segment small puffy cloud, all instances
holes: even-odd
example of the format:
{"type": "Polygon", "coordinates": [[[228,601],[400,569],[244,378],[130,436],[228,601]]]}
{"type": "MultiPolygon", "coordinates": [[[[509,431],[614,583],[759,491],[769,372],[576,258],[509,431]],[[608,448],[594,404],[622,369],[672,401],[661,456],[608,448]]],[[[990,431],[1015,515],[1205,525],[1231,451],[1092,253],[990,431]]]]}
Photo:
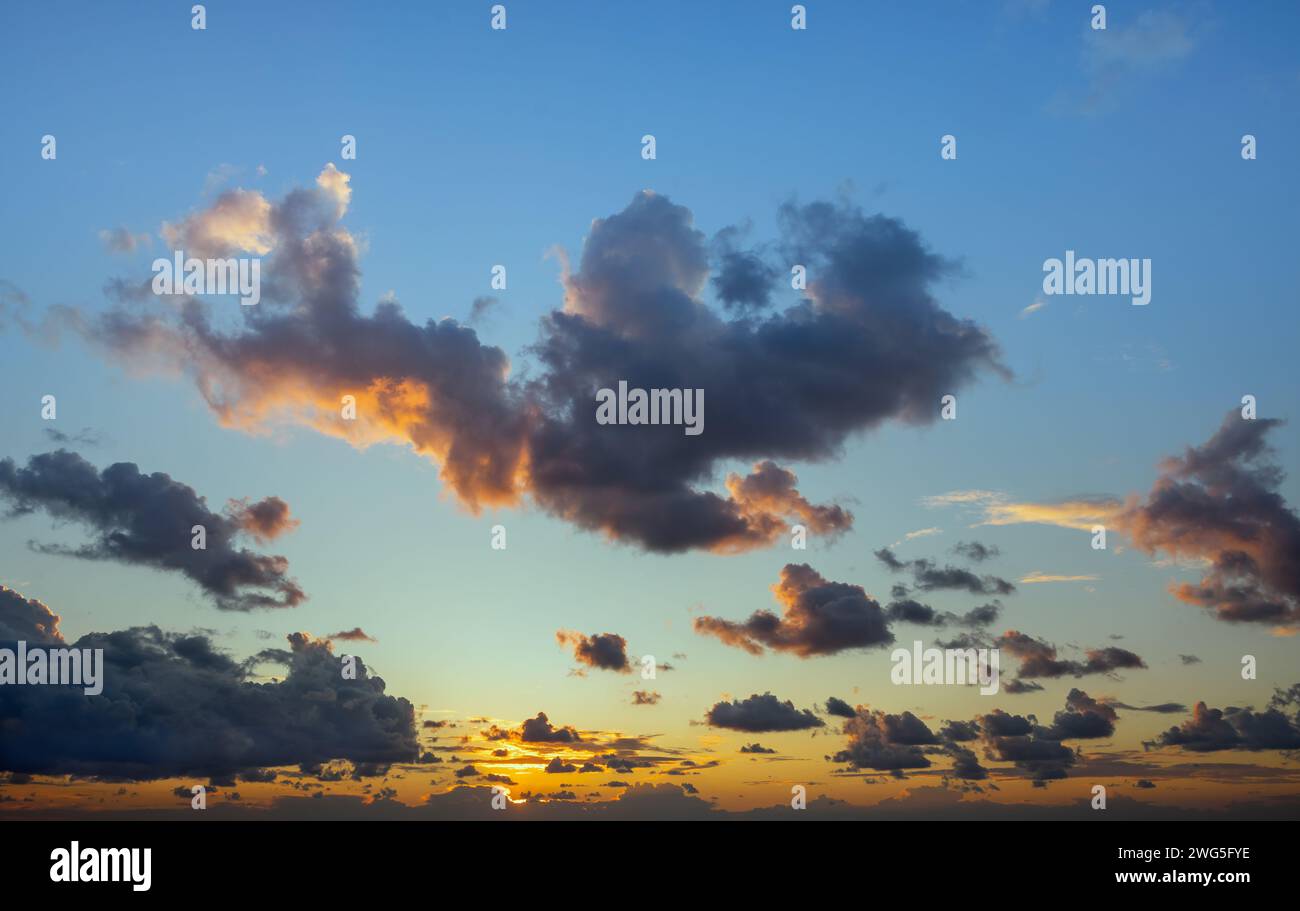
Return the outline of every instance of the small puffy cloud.
{"type": "Polygon", "coordinates": [[[782,608],[781,617],[767,610],[756,611],[743,623],[710,616],[696,617],[692,624],[697,633],[714,636],[726,644],[741,648],[753,654],[762,654],[765,648],[806,657],[831,654],[850,649],[878,647],[894,642],[886,615],[877,601],[868,596],[861,586],[827,580],[807,564],[787,564],[782,570],[780,580],[771,588],[782,608]]]}
{"type": "Polygon", "coordinates": [[[627,642],[622,636],[610,632],[588,636],[571,630],[559,630],[555,635],[558,644],[571,650],[576,660],[586,667],[625,673],[629,673],[631,669],[627,653],[627,642]]]}
{"type": "Polygon", "coordinates": [[[151,246],[152,239],[148,233],[132,234],[124,225],[111,229],[106,229],[99,231],[99,237],[105,249],[110,252],[127,254],[135,252],[139,248],[151,246]]]}

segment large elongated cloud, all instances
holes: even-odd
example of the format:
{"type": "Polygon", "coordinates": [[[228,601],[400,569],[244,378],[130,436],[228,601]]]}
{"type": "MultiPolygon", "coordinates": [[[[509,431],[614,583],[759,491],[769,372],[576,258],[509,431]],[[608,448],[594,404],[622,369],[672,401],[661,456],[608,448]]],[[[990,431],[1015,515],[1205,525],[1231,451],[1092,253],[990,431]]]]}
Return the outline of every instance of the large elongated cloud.
{"type": "Polygon", "coordinates": [[[985,370],[1007,376],[994,341],[980,326],[952,315],[937,304],[930,288],[953,269],[898,220],[824,203],[781,208],[780,264],[764,263],[764,255],[724,245],[720,292],[724,304],[746,304],[723,316],[705,303],[712,248],[687,209],[651,192],[638,193],[622,211],[593,223],[576,271],[564,274],[564,304],[544,317],[532,354],[543,368],[529,381],[513,379],[507,355],[452,319],[416,325],[390,300],[365,315],[358,305],[358,244],[341,223],[351,198],[350,178],[330,165],[310,187],[272,203],[253,191],[232,191],[165,232],[190,255],[265,254],[262,305],[238,308],[242,326],[233,329],[200,300],[186,299],[179,306],[119,307],[100,317],[64,316],[87,337],[134,366],[150,363],[189,374],[223,424],[253,431],[286,419],[362,445],[400,443],[439,463],[442,480],[465,507],[512,506],[528,497],[565,521],[659,553],[698,549],[735,552],[771,544],[795,522],[831,536],[850,526],[852,515],[838,506],[812,504],[797,491],[794,474],[774,461],[831,459],[850,436],[893,418],[918,423],[933,420],[941,396],[957,391],[985,370]],[[594,394],[622,380],[632,388],[702,389],[705,403],[704,432],[692,437],[677,426],[598,425],[594,394]],[[807,295],[772,313],[773,283],[797,262],[808,269],[807,295]],[[726,476],[724,490],[715,487],[728,463],[754,463],[751,473],[726,476]],[[358,399],[355,421],[339,416],[344,395],[358,399]]]}
{"type": "Polygon", "coordinates": [[[1136,547],[1150,554],[1206,566],[1199,582],[1170,585],[1171,592],[1182,601],[1207,608],[1217,620],[1235,623],[1259,623],[1290,627],[1300,624],[1300,518],[1277,490],[1286,474],[1272,459],[1266,437],[1282,421],[1264,418],[1246,420],[1236,411],[1230,411],[1207,443],[1161,461],[1157,480],[1144,498],[1077,497],[1054,503],[1021,503],[987,491],[960,492],[931,499],[934,505],[974,504],[984,509],[986,524],[1040,523],[1085,530],[1099,524],[1128,536],[1136,547]]]}
{"type": "MultiPolygon", "coordinates": [[[[289,636],[289,649],[259,656],[284,662],[289,671],[281,682],[256,682],[249,662],[238,662],[214,648],[206,636],[171,634],[152,626],[86,635],[70,645],[78,649],[104,649],[103,693],[89,697],[77,686],[0,686],[0,769],[33,774],[67,774],[115,779],[149,779],[188,775],[227,779],[239,772],[286,765],[312,766],[343,759],[365,767],[414,760],[418,754],[413,704],[385,693],[385,684],[357,658],[355,679],[344,679],[342,661],[327,642],[299,633],[289,636]]],[[[22,628],[28,610],[12,598],[0,597],[0,630],[22,628]]],[[[62,636],[44,644],[62,644],[62,636]]]]}
{"type": "Polygon", "coordinates": [[[307,597],[288,575],[288,562],[283,556],[260,554],[238,545],[237,540],[243,534],[264,542],[296,526],[284,501],[274,496],[257,502],[233,501],[224,513],[213,513],[195,490],[161,472],[142,474],[134,463],[116,463],[100,471],[76,453],[60,450],[31,457],[24,468],[7,459],[0,460],[0,500],[10,503],[10,517],[42,510],[57,519],[77,522],[95,534],[91,542],[76,548],[53,545],[32,545],[43,552],[148,566],[182,573],[200,586],[220,609],[233,610],[296,606],[307,597]],[[194,549],[192,530],[197,524],[205,529],[205,548],[194,549]]]}

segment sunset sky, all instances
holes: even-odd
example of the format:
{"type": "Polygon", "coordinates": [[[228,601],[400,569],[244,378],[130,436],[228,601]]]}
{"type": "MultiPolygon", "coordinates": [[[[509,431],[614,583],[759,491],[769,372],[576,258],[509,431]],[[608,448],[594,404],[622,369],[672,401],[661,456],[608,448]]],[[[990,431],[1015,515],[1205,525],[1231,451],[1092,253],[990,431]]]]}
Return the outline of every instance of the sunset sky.
{"type": "Polygon", "coordinates": [[[493,783],[507,786],[521,814],[688,816],[788,808],[796,784],[820,813],[970,816],[1086,813],[1096,783],[1126,814],[1267,816],[1300,804],[1300,517],[1300,397],[1296,276],[1300,80],[1294,3],[1112,5],[1106,30],[1090,29],[1089,2],[813,3],[804,30],[790,29],[790,3],[508,3],[508,28],[492,30],[488,4],[208,3],[206,30],[191,29],[189,4],[7,4],[2,13],[0,164],[7,178],[0,293],[0,641],[63,641],[110,652],[104,695],[0,687],[0,816],[189,813],[189,786],[210,784],[209,813],[487,816],[493,783]],[[261,258],[262,301],[154,296],[150,263],[173,253],[261,258]],[[917,642],[1000,647],[1002,690],[890,683],[890,650],[917,642]],[[618,385],[704,389],[705,431],[596,424],[594,392],[618,385]],[[1152,299],[1044,295],[1043,262],[1066,254],[1151,260],[1152,299]],[[359,683],[336,672],[344,654],[365,662],[359,683]],[[190,548],[194,522],[208,526],[208,551],[190,548]],[[956,395],[957,419],[940,420],[940,397],[956,395]],[[807,265],[807,290],[791,288],[791,265],[807,265]],[[807,550],[791,547],[794,523],[809,527],[807,550]],[[347,394],[358,398],[357,422],[338,415],[347,394]],[[1242,159],[1242,135],[1256,136],[1258,158],[1242,159]]]}

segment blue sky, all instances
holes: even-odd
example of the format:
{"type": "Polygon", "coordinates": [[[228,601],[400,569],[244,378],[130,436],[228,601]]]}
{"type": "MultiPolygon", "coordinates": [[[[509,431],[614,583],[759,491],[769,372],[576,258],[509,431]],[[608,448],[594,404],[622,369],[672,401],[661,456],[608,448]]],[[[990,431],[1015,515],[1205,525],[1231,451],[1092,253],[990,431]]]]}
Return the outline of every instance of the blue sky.
{"type": "MultiPolygon", "coordinates": [[[[1300,452],[1295,263],[1300,84],[1294,3],[1111,6],[1107,32],[1088,29],[1088,3],[810,3],[807,32],[789,29],[789,3],[508,3],[509,29],[489,30],[487,2],[390,5],[212,3],[206,32],[190,30],[188,4],[9,4],[2,14],[0,166],[8,177],[2,279],[28,294],[34,306],[107,310],[102,286],[115,275],[140,280],[164,247],[157,232],[237,185],[276,200],[333,162],[352,176],[347,228],[362,239],[362,309],[392,291],[413,321],[468,316],[497,262],[509,266],[509,286],[477,331],[527,371],[540,317],[563,303],[557,244],[576,262],[592,221],[619,211],[645,187],[688,207],[705,235],[740,223],[754,242],[773,240],[781,202],[840,198],[902,220],[962,270],[935,290],[942,307],[988,328],[1016,378],[985,378],[960,393],[958,421],[914,427],[893,423],[853,438],[834,460],[793,466],[810,501],[850,503],[858,520],[843,540],[795,555],[783,546],[736,556],[654,555],[583,532],[534,508],[467,514],[442,488],[435,466],[398,446],[358,449],[298,427],[256,436],[220,428],[190,383],[131,372],[71,339],[46,347],[10,330],[0,336],[2,455],[20,460],[48,449],[39,397],[58,394],[60,430],[95,429],[104,441],[82,453],[100,468],[117,460],[172,474],[218,505],[233,497],[283,496],[303,526],[274,545],[313,598],[297,611],[243,616],[215,611],[185,580],[133,567],[32,554],[28,539],[78,541],[78,531],[40,515],[0,524],[0,580],[63,613],[65,634],[155,622],[172,629],[211,628],[239,655],[264,647],[255,631],[328,633],[360,624],[380,642],[360,649],[396,691],[429,708],[518,720],[539,710],[579,726],[626,729],[629,681],[566,677],[572,659],[553,643],[556,628],[620,632],[636,654],[689,655],[662,684],[663,716],[634,724],[693,741],[689,724],[715,699],[771,690],[801,706],[883,680],[886,655],[849,652],[812,662],[777,654],[758,659],[691,632],[692,610],[737,619],[776,605],[768,588],[791,559],[886,599],[892,579],[870,554],[922,528],[944,531],[898,545],[900,555],[941,557],[959,539],[992,540],[1005,553],[998,574],[1098,574],[1095,583],[1022,585],[1002,622],[1062,644],[1099,645],[1118,632],[1153,668],[1124,682],[1124,699],[1260,700],[1232,671],[1246,650],[1260,655],[1271,685],[1290,685],[1296,640],[1214,621],[1166,593],[1170,578],[1193,579],[1133,551],[1094,553],[1082,532],[1032,525],[969,530],[973,517],[923,507],[922,498],[960,489],[997,490],[1023,501],[1148,491],[1160,459],[1205,441],[1245,393],[1259,396],[1261,414],[1290,420],[1271,437],[1287,467],[1300,452]],[[1038,312],[1043,261],[1073,248],[1082,256],[1151,258],[1154,293],[1146,309],[1117,297],[1053,298],[1038,312]],[[106,251],[97,233],[120,225],[153,241],[127,257],[106,251]],[[486,546],[494,522],[510,529],[505,554],[486,546]],[[1258,137],[1259,160],[1241,160],[1241,134],[1258,137]],[[940,160],[942,135],[957,136],[958,160],[940,160]],[[357,137],[356,161],[338,158],[343,133],[357,137]],[[44,133],[58,137],[57,161],[38,155],[44,133]],[[641,159],[642,134],[656,135],[658,159],[641,159]],[[1185,670],[1176,655],[1204,651],[1204,665],[1185,670]]],[[[964,712],[974,696],[924,693],[927,713],[964,712]]],[[[1060,685],[1016,703],[1048,716],[1062,697],[1060,685]]],[[[1126,744],[1168,721],[1142,718],[1130,723],[1126,744]]],[[[917,707],[912,694],[869,700],[892,710],[917,707]]],[[[1295,472],[1280,487],[1288,503],[1300,499],[1295,472]]],[[[967,599],[935,597],[937,609],[965,609],[967,599]]]]}

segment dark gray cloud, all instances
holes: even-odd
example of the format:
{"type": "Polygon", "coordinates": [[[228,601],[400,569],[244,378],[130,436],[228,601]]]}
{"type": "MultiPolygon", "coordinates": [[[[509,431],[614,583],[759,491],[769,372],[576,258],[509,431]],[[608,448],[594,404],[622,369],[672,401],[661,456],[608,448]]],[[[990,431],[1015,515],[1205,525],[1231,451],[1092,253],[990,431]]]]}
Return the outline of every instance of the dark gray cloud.
{"type": "MultiPolygon", "coordinates": [[[[103,693],[87,697],[80,688],[0,686],[0,768],[32,774],[73,775],[111,779],[152,779],[176,776],[204,776],[231,783],[237,773],[250,780],[266,768],[289,765],[316,766],[341,759],[364,767],[416,759],[417,739],[412,703],[385,693],[385,682],[355,658],[355,679],[344,679],[342,658],[333,654],[329,643],[298,632],[288,637],[289,647],[241,663],[217,650],[206,636],[172,634],[151,626],[83,636],[71,645],[80,649],[103,649],[103,693]],[[288,670],[282,681],[262,682],[253,675],[254,666],[268,660],[283,660],[288,670]]],[[[31,606],[0,598],[0,628],[22,627],[31,606]]]]}
{"type": "Polygon", "coordinates": [[[898,772],[908,769],[928,768],[932,764],[922,747],[939,744],[940,740],[923,721],[908,711],[895,715],[863,708],[858,709],[844,725],[843,732],[848,738],[848,746],[831,757],[833,762],[847,763],[854,768],[898,772]]]}
{"type": "Polygon", "coordinates": [[[977,739],[982,731],[977,720],[968,722],[956,720],[944,722],[940,730],[940,737],[946,741],[963,742],[977,739]]]}
{"type": "Polygon", "coordinates": [[[573,773],[577,772],[577,766],[571,763],[567,763],[558,756],[551,759],[549,763],[545,766],[544,771],[550,774],[573,773]]]}
{"type": "Polygon", "coordinates": [[[1123,669],[1145,669],[1147,666],[1141,657],[1128,650],[1112,646],[1086,650],[1084,661],[1058,658],[1057,648],[1051,644],[1015,630],[1008,630],[996,641],[997,645],[1020,660],[1018,675],[1022,680],[1098,674],[1110,674],[1123,669]]]}
{"type": "Polygon", "coordinates": [[[909,598],[891,602],[885,609],[885,614],[890,621],[910,623],[917,625],[935,625],[942,626],[945,622],[943,617],[932,607],[909,598]]]}
{"type": "Polygon", "coordinates": [[[1068,771],[1078,760],[1077,751],[1063,744],[1065,740],[1106,738],[1114,734],[1117,717],[1115,709],[1076,688],[1067,695],[1065,708],[1055,714],[1051,726],[1041,726],[1033,715],[1026,716],[1012,715],[997,709],[976,719],[975,724],[979,729],[987,758],[1011,763],[1032,781],[1040,783],[1067,777],[1068,771]]]}
{"type": "Polygon", "coordinates": [[[43,431],[47,438],[61,446],[77,445],[84,446],[97,446],[103,441],[101,434],[89,428],[84,428],[80,431],[72,434],[65,433],[52,427],[44,427],[43,431]]]}
{"type": "Polygon", "coordinates": [[[519,505],[526,497],[570,523],[658,553],[698,549],[732,552],[771,545],[796,522],[832,535],[847,528],[852,516],[837,506],[811,505],[793,486],[793,474],[777,461],[831,459],[854,434],[893,420],[924,424],[936,419],[940,396],[961,390],[982,374],[1009,376],[987,331],[942,309],[931,290],[956,270],[900,221],[840,204],[785,205],[778,214],[782,240],[757,252],[727,246],[715,275],[723,302],[742,311],[731,319],[706,306],[701,295],[711,275],[710,247],[688,210],[653,192],[639,192],[623,210],[593,222],[575,270],[564,275],[565,304],[546,315],[531,353],[541,367],[528,379],[511,379],[509,358],[453,319],[416,325],[389,299],[368,315],[360,312],[357,244],[340,223],[350,201],[349,178],[330,165],[312,188],[296,190],[274,203],[248,191],[229,191],[173,231],[195,255],[265,247],[262,306],[241,308],[242,329],[218,329],[203,301],[186,299],[180,306],[119,306],[102,315],[77,314],[64,322],[123,362],[175,369],[192,377],[212,409],[228,426],[255,429],[277,414],[362,445],[382,441],[404,444],[438,463],[443,483],[469,508],[519,505]],[[678,427],[598,425],[594,393],[623,379],[634,388],[703,389],[706,430],[696,437],[678,427]],[[797,261],[809,267],[808,293],[784,308],[764,307],[763,283],[797,261]],[[338,421],[338,402],[347,393],[358,397],[357,421],[338,421]],[[751,474],[723,476],[727,462],[756,465],[751,474]]]}
{"type": "Polygon", "coordinates": [[[725,307],[742,312],[762,310],[770,305],[772,295],[781,272],[756,251],[736,249],[741,233],[740,228],[730,227],[719,232],[713,243],[713,254],[717,265],[711,281],[715,294],[725,307]]]}
{"type": "Polygon", "coordinates": [[[1104,738],[1113,735],[1117,716],[1113,707],[1075,688],[1067,696],[1065,709],[1056,713],[1050,726],[1040,725],[1034,715],[1020,716],[997,709],[968,721],[946,720],[936,735],[924,722],[909,712],[895,715],[860,707],[842,730],[848,738],[847,747],[830,758],[858,769],[886,770],[901,777],[905,770],[930,768],[934,755],[946,756],[953,764],[944,774],[964,781],[986,780],[990,774],[971,745],[980,747],[986,759],[1010,763],[1036,784],[1065,776],[1078,759],[1076,752],[1061,741],[1104,738]]]}
{"type": "Polygon", "coordinates": [[[853,706],[846,701],[833,696],[828,698],[825,708],[825,712],[831,715],[840,717],[851,718],[855,716],[856,712],[853,706]]]}
{"type": "Polygon", "coordinates": [[[559,630],[555,635],[558,643],[572,651],[576,660],[587,667],[625,673],[629,673],[631,668],[627,654],[627,642],[622,636],[611,633],[596,634],[589,636],[569,630],[559,630]]]}
{"type": "Polygon", "coordinates": [[[962,541],[953,546],[953,552],[973,562],[982,562],[1000,555],[1000,551],[996,546],[986,545],[978,541],[966,542],[962,541]]]}
{"type": "Polygon", "coordinates": [[[769,692],[761,695],[754,694],[743,700],[715,703],[706,714],[706,721],[710,726],[754,733],[803,730],[824,727],[824,722],[807,709],[796,709],[791,700],[781,701],[769,692]]]}
{"type": "Polygon", "coordinates": [[[577,744],[582,742],[581,736],[576,729],[568,726],[555,727],[544,712],[539,712],[537,716],[524,721],[518,729],[506,730],[494,725],[480,733],[488,740],[512,740],[523,743],[554,743],[577,744]]]}
{"type": "Polygon", "coordinates": [[[1288,690],[1278,690],[1264,711],[1229,706],[1223,709],[1209,708],[1203,700],[1195,705],[1192,716],[1179,726],[1170,728],[1158,737],[1156,743],[1163,746],[1175,746],[1194,752],[1209,752],[1223,750],[1300,750],[1300,683],[1288,690]]]}
{"type": "Polygon", "coordinates": [[[241,534],[265,540],[296,524],[288,518],[288,506],[274,497],[256,503],[232,502],[225,513],[213,513],[195,490],[164,473],[142,474],[134,463],[116,463],[100,471],[76,453],[60,450],[31,457],[25,467],[18,467],[11,458],[0,460],[0,499],[10,503],[9,517],[43,511],[58,520],[78,523],[93,533],[93,540],[79,547],[32,544],[38,551],[95,560],[107,560],[180,572],[199,585],[220,609],[245,611],[258,608],[295,607],[307,596],[289,576],[285,557],[259,554],[236,543],[241,534]],[[193,526],[206,529],[206,549],[193,549],[193,526]]]}
{"type": "Polygon", "coordinates": [[[834,654],[849,649],[879,647],[895,641],[885,613],[877,602],[866,594],[861,586],[827,580],[807,564],[786,564],[773,591],[782,608],[781,617],[767,610],[755,611],[746,621],[736,622],[710,616],[695,617],[692,625],[697,633],[714,636],[726,644],[744,649],[753,654],[762,654],[766,648],[805,657],[834,654]]]}
{"type": "Polygon", "coordinates": [[[888,548],[882,548],[874,552],[878,560],[891,570],[896,572],[908,570],[912,573],[915,586],[922,591],[945,590],[962,590],[979,595],[1006,595],[1016,592],[1016,587],[1011,582],[993,575],[979,576],[965,569],[950,566],[940,567],[928,559],[922,558],[906,561],[901,560],[888,548]]]}
{"type": "Polygon", "coordinates": [[[1066,708],[1056,713],[1051,726],[1043,736],[1057,740],[1103,738],[1114,734],[1117,715],[1114,707],[1090,697],[1086,692],[1073,687],[1067,695],[1066,708]]]}
{"type": "Polygon", "coordinates": [[[1117,709],[1128,711],[1135,711],[1168,714],[1184,713],[1188,710],[1186,705],[1172,702],[1143,706],[1132,705],[1116,700],[1102,700],[1117,709]]]}
{"type": "Polygon", "coordinates": [[[996,600],[974,608],[957,618],[957,622],[963,625],[977,627],[989,626],[996,621],[1002,610],[1002,603],[996,600]]]}
{"type": "Polygon", "coordinates": [[[758,743],[751,743],[740,748],[739,752],[743,754],[776,754],[777,750],[765,747],[758,743]]]}
{"type": "Polygon", "coordinates": [[[499,299],[493,296],[481,296],[475,298],[471,305],[471,312],[467,322],[471,325],[478,325],[488,314],[488,313],[499,305],[499,299]]]}
{"type": "Polygon", "coordinates": [[[980,762],[974,751],[955,743],[947,743],[945,749],[953,762],[950,774],[957,778],[970,781],[983,780],[989,778],[989,772],[980,762]]]}

